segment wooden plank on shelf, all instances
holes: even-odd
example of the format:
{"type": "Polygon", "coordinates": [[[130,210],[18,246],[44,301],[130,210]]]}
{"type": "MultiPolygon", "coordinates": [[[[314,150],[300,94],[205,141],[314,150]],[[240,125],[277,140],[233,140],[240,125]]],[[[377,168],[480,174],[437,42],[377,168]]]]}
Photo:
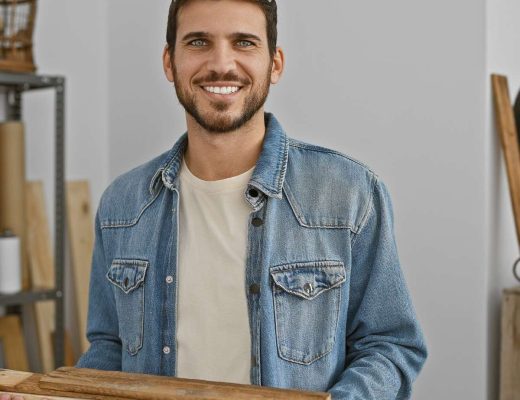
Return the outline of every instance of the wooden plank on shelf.
{"type": "Polygon", "coordinates": [[[323,400],[331,398],[330,394],[325,393],[282,389],[249,385],[211,382],[207,381],[176,378],[110,371],[103,371],[88,369],[61,368],[42,377],[39,384],[40,388],[73,393],[84,393],[105,396],[113,396],[132,399],[168,400],[173,399],[240,400],[252,399],[263,400],[297,400],[323,400]]]}
{"type": "MultiPolygon", "coordinates": [[[[55,285],[54,260],[51,249],[50,233],[46,211],[43,183],[39,181],[26,182],[26,201],[28,256],[31,275],[32,285],[34,288],[47,289],[52,289],[55,285]]],[[[55,306],[54,301],[45,301],[34,304],[37,330],[39,340],[40,356],[44,372],[49,372],[54,370],[54,357],[51,336],[55,329],[55,306]]]]}
{"type": "Polygon", "coordinates": [[[520,245],[520,149],[517,129],[513,112],[513,108],[510,100],[508,82],[506,76],[492,74],[492,84],[494,99],[497,130],[500,138],[505,159],[510,191],[510,194],[513,207],[518,244],[520,245]]]}
{"type": "Polygon", "coordinates": [[[503,291],[502,308],[502,329],[500,371],[500,400],[520,400],[520,287],[513,289],[507,289],[503,291]]]}
{"type": "Polygon", "coordinates": [[[3,344],[3,349],[5,360],[6,367],[22,371],[28,371],[28,362],[20,318],[19,316],[13,315],[9,315],[0,318],[0,339],[3,344]]]}
{"type": "Polygon", "coordinates": [[[88,302],[88,294],[94,237],[93,216],[91,209],[89,185],[87,181],[71,181],[66,184],[67,202],[67,215],[69,240],[71,248],[71,258],[73,270],[73,277],[76,300],[76,307],[79,324],[79,330],[81,337],[81,352],[87,351],[89,344],[86,338],[86,329],[88,302]]]}
{"type": "Polygon", "coordinates": [[[0,231],[9,230],[20,238],[20,242],[21,252],[20,256],[21,262],[22,288],[26,290],[30,289],[30,281],[26,247],[26,237],[24,199],[25,193],[24,189],[25,177],[25,135],[23,123],[16,121],[0,122],[0,231]]]}

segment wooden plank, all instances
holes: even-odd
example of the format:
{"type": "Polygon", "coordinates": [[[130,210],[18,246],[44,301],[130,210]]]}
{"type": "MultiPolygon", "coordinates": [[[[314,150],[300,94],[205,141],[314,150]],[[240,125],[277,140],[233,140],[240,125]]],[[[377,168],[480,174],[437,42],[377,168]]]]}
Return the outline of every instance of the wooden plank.
{"type": "Polygon", "coordinates": [[[19,317],[15,315],[9,315],[0,318],[0,340],[2,341],[6,365],[10,368],[22,371],[29,371],[26,351],[25,347],[24,338],[22,331],[21,322],[19,317]]]}
{"type": "Polygon", "coordinates": [[[22,288],[26,290],[30,289],[30,281],[26,247],[26,218],[24,206],[25,186],[25,135],[23,123],[16,121],[0,122],[0,231],[7,229],[11,230],[14,234],[20,238],[21,250],[20,259],[21,257],[22,288]]]}
{"type": "Polygon", "coordinates": [[[93,219],[91,210],[89,185],[87,181],[72,181],[67,183],[66,189],[67,195],[67,207],[68,231],[71,250],[71,258],[73,269],[73,276],[76,299],[76,307],[79,324],[79,330],[81,337],[81,348],[82,352],[87,351],[89,344],[86,338],[86,329],[88,302],[88,294],[91,264],[91,259],[93,250],[94,234],[93,219]]]}
{"type": "Polygon", "coordinates": [[[520,136],[520,90],[517,95],[515,103],[513,107],[515,120],[516,122],[516,127],[518,136],[520,136]]]}
{"type": "Polygon", "coordinates": [[[514,289],[504,290],[502,304],[502,330],[501,353],[500,396],[500,400],[520,400],[520,287],[514,289]]]}
{"type": "MultiPolygon", "coordinates": [[[[74,355],[74,352],[70,336],[67,331],[65,331],[64,338],[64,366],[73,367],[76,363],[76,359],[74,355]]],[[[54,349],[54,340],[55,332],[52,333],[52,337],[53,351],[54,349]]],[[[45,371],[48,372],[50,371],[45,371]]]]}
{"type": "Polygon", "coordinates": [[[13,370],[4,369],[0,369],[0,387],[8,389],[13,389],[17,385],[21,383],[32,376],[33,376],[33,373],[13,370]]]}
{"type": "MultiPolygon", "coordinates": [[[[47,289],[52,289],[55,285],[54,260],[51,249],[50,238],[50,233],[46,211],[43,183],[40,181],[27,182],[25,189],[27,224],[27,243],[29,263],[31,274],[32,286],[36,288],[47,289]]],[[[54,357],[51,336],[55,329],[55,306],[54,301],[45,301],[34,304],[37,331],[39,340],[40,355],[43,371],[48,372],[54,370],[54,357]]]]}
{"type": "Polygon", "coordinates": [[[38,396],[41,398],[45,398],[56,399],[72,398],[75,399],[118,400],[127,400],[129,399],[114,397],[106,397],[97,395],[81,394],[76,393],[60,392],[48,389],[41,389],[39,385],[40,381],[43,376],[42,374],[31,373],[27,376],[20,376],[21,379],[16,383],[9,382],[10,375],[18,375],[19,371],[4,370],[0,370],[0,391],[14,393],[25,396],[29,395],[38,396]],[[3,379],[2,375],[3,373],[5,376],[3,379]]]}
{"type": "Polygon", "coordinates": [[[173,399],[186,400],[190,399],[205,400],[240,400],[245,399],[262,400],[273,399],[297,400],[331,399],[330,395],[326,393],[298,391],[255,386],[211,382],[118,372],[68,368],[60,369],[45,375],[6,370],[0,370],[0,391],[22,394],[28,394],[60,399],[65,398],[108,400],[151,399],[173,399]],[[62,390],[65,386],[75,389],[67,391],[62,390]],[[59,386],[61,390],[55,390],[49,386],[59,386]],[[121,397],[122,392],[131,396],[121,397]],[[84,387],[89,392],[82,392],[84,387]]]}
{"type": "Polygon", "coordinates": [[[0,369],[0,394],[9,394],[13,396],[23,396],[25,400],[41,400],[45,399],[52,400],[71,400],[71,397],[59,397],[53,396],[49,393],[44,393],[37,388],[34,394],[31,388],[34,388],[34,382],[38,382],[42,375],[38,374],[34,374],[30,372],[24,372],[4,369],[0,369]],[[26,392],[25,392],[19,388],[24,385],[30,389],[26,392]],[[32,380],[33,384],[26,385],[32,380]]]}
{"type": "MultiPolygon", "coordinates": [[[[12,396],[12,397],[16,396],[20,396],[25,400],[70,400],[73,398],[67,397],[58,397],[46,395],[37,395],[26,393],[21,393],[11,392],[5,391],[7,392],[3,392],[0,394],[7,394],[12,396]]],[[[84,399],[77,398],[76,399],[82,400],[84,399]]]]}
{"type": "Polygon", "coordinates": [[[507,77],[493,74],[492,77],[492,85],[493,89],[497,129],[499,134],[505,158],[509,184],[511,200],[512,202],[518,243],[520,246],[520,151],[518,135],[512,106],[510,99],[507,77]]]}
{"type": "Polygon", "coordinates": [[[89,369],[61,368],[42,377],[40,381],[40,388],[73,393],[85,393],[106,396],[114,396],[132,399],[152,399],[156,400],[187,399],[221,400],[226,399],[244,400],[249,399],[264,400],[268,399],[293,400],[299,399],[306,400],[331,399],[330,394],[325,393],[291,390],[262,387],[250,385],[223,383],[195,380],[110,371],[101,371],[89,369]]]}

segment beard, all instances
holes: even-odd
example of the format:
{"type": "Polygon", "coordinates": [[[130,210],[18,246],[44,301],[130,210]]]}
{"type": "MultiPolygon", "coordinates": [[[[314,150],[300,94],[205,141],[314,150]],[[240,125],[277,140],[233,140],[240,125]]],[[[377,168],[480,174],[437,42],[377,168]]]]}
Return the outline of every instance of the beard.
{"type": "MultiPolygon", "coordinates": [[[[210,104],[210,110],[203,112],[197,104],[196,95],[190,93],[183,87],[181,82],[178,77],[177,70],[173,64],[174,84],[177,96],[179,101],[187,113],[192,116],[199,125],[209,132],[216,133],[226,133],[234,131],[245,125],[264,105],[269,93],[270,85],[270,75],[271,65],[269,68],[264,79],[260,84],[258,90],[252,92],[245,98],[243,107],[239,115],[234,117],[231,113],[227,112],[231,106],[228,102],[212,101],[210,104]]],[[[251,84],[249,80],[241,79],[235,74],[231,72],[221,75],[214,72],[205,77],[194,80],[193,85],[200,86],[202,83],[207,84],[220,81],[233,82],[239,83],[243,86],[251,84]]]]}

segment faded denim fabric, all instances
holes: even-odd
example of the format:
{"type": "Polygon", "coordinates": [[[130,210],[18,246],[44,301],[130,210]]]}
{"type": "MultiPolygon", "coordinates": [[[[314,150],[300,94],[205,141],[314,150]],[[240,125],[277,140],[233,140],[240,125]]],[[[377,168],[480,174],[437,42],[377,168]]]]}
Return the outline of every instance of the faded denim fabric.
{"type": "MultiPolygon", "coordinates": [[[[401,270],[394,237],[391,199],[384,185],[370,169],[341,153],[288,138],[274,116],[266,114],[266,133],[262,151],[244,196],[251,206],[244,288],[247,298],[251,340],[251,382],[257,385],[331,392],[333,399],[408,399],[411,394],[411,387],[426,358],[426,347],[401,270]]],[[[76,366],[81,367],[176,376],[176,320],[179,187],[178,173],[187,141],[185,133],[170,151],[117,178],[103,194],[96,217],[96,239],[92,263],[87,337],[92,344],[76,366]]]]}

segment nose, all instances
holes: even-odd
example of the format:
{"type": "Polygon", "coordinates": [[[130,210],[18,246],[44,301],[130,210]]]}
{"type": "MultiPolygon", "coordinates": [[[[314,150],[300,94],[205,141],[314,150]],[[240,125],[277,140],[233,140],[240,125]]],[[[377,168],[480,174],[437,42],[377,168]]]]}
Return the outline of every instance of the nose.
{"type": "Polygon", "coordinates": [[[207,63],[207,68],[211,71],[221,75],[225,74],[231,71],[236,71],[236,64],[235,55],[233,50],[228,43],[220,43],[214,45],[207,63]]]}

